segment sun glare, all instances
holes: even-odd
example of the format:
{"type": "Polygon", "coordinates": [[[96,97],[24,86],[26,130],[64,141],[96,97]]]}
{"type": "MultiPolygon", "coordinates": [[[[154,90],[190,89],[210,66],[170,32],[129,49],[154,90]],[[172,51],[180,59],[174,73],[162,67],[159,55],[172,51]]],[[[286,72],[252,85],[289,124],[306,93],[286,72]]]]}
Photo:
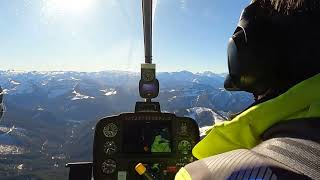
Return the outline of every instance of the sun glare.
{"type": "Polygon", "coordinates": [[[45,11],[50,15],[65,14],[71,14],[78,15],[83,14],[92,8],[93,5],[95,0],[45,0],[44,3],[45,3],[44,6],[45,11]]]}

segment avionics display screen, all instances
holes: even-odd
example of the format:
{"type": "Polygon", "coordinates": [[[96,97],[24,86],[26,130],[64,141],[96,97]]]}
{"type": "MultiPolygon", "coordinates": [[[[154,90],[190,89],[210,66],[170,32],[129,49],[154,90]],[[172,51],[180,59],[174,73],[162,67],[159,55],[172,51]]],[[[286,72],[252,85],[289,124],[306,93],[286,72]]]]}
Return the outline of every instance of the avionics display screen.
{"type": "Polygon", "coordinates": [[[123,152],[126,153],[168,153],[172,152],[171,121],[138,121],[130,120],[125,122],[124,126],[123,139],[123,152]]]}

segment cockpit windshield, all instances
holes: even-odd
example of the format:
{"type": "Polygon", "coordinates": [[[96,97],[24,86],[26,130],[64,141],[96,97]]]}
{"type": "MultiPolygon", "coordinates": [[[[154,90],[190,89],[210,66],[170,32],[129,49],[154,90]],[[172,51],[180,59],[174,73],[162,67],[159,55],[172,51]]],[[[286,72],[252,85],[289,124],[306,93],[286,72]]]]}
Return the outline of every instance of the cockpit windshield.
{"type": "MultiPolygon", "coordinates": [[[[68,179],[68,170],[64,167],[67,162],[92,160],[92,149],[94,128],[99,118],[118,114],[122,112],[132,112],[136,101],[141,101],[138,89],[140,77],[140,64],[144,62],[144,45],[141,10],[141,0],[11,0],[9,1],[0,1],[0,85],[3,90],[3,104],[5,111],[0,122],[0,177],[56,179],[68,179]]],[[[157,78],[160,83],[160,94],[155,100],[161,103],[161,111],[194,118],[198,124],[202,133],[213,124],[227,120],[230,115],[241,111],[253,102],[252,96],[244,92],[229,93],[222,87],[227,72],[226,47],[230,36],[238,21],[238,14],[248,4],[248,0],[235,1],[185,0],[153,0],[153,61],[157,67],[157,78]]],[[[155,127],[145,124],[135,131],[137,141],[141,135],[156,137],[168,152],[172,151],[171,142],[167,141],[171,135],[171,130],[165,123],[155,127]]],[[[144,151],[143,147],[136,144],[128,144],[122,148],[134,147],[136,152],[144,151]]],[[[147,151],[152,154],[157,151],[154,142],[150,140],[147,151]]]]}

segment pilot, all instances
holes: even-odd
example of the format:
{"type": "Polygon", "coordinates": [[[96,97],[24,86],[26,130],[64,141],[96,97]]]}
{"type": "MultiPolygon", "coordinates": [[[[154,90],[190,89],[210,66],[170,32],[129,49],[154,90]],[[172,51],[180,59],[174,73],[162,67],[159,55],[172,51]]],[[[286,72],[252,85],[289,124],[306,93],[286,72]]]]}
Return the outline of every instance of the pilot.
{"type": "Polygon", "coordinates": [[[214,126],[207,133],[206,137],[193,148],[193,155],[199,160],[187,165],[177,173],[175,180],[240,179],[263,179],[267,180],[286,179],[320,179],[320,34],[320,0],[254,0],[243,10],[237,27],[228,45],[228,62],[229,74],[226,78],[224,86],[229,91],[246,91],[252,93],[255,98],[255,103],[244,111],[236,116],[231,120],[214,126]]]}

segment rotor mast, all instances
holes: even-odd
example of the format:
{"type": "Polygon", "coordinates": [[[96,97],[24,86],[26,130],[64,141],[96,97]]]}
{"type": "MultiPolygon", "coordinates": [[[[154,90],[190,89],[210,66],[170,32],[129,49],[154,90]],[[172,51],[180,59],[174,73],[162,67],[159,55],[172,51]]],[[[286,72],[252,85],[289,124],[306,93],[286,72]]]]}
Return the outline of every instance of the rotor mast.
{"type": "Polygon", "coordinates": [[[145,63],[148,64],[152,64],[152,24],[153,4],[153,0],[142,0],[143,22],[144,36],[144,40],[145,58],[145,63]]]}

